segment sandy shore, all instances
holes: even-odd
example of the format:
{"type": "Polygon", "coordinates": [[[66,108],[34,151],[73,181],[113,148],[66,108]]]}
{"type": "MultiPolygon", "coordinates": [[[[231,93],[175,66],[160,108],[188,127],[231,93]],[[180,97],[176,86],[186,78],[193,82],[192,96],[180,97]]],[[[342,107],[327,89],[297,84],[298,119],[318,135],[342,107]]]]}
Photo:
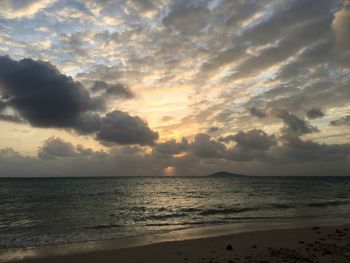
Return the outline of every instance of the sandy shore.
{"type": "Polygon", "coordinates": [[[48,247],[5,250],[0,252],[0,261],[7,262],[46,263],[62,262],[67,263],[94,262],[98,263],[111,262],[133,263],[140,262],[165,262],[169,263],[176,262],[260,262],[338,262],[350,262],[350,223],[343,221],[329,221],[323,220],[315,221],[292,221],[248,223],[177,231],[162,235],[156,235],[146,238],[136,238],[82,243],[48,247]]]}

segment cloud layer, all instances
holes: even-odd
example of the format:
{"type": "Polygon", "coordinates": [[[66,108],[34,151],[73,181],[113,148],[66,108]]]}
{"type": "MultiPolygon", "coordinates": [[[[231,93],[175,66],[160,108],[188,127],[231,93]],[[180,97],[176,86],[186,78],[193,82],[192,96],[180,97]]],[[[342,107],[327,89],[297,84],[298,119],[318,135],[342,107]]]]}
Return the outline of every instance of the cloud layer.
{"type": "MultiPolygon", "coordinates": [[[[158,137],[157,133],[152,131],[143,120],[137,117],[130,116],[128,113],[116,110],[101,115],[96,113],[104,108],[104,102],[95,97],[91,97],[89,92],[82,84],[59,72],[59,70],[49,63],[41,61],[35,61],[31,59],[25,59],[18,61],[13,60],[9,57],[2,56],[0,60],[1,105],[12,109],[31,125],[35,127],[49,127],[71,129],[79,133],[88,134],[96,134],[96,139],[106,144],[131,144],[152,145],[158,137]]],[[[102,88],[104,92],[111,92],[116,95],[131,96],[131,93],[126,89],[119,86],[109,86],[103,82],[96,82],[93,88],[98,91],[102,88]]],[[[9,115],[8,118],[15,122],[17,115],[9,115]]],[[[2,119],[6,116],[2,114],[2,119]]]]}
{"type": "Polygon", "coordinates": [[[54,1],[50,0],[26,1],[4,0],[0,4],[0,129],[1,169],[6,173],[20,174],[19,164],[32,167],[33,171],[42,174],[54,167],[60,167],[63,174],[69,168],[77,174],[160,175],[165,167],[174,166],[177,175],[197,175],[219,170],[256,174],[301,174],[346,175],[349,167],[350,65],[350,2],[346,0],[317,0],[205,1],[159,0],[156,5],[153,1],[126,0],[110,1],[91,0],[54,1]],[[27,143],[32,137],[37,143],[27,143]],[[85,139],[88,143],[81,145],[85,139]]]}

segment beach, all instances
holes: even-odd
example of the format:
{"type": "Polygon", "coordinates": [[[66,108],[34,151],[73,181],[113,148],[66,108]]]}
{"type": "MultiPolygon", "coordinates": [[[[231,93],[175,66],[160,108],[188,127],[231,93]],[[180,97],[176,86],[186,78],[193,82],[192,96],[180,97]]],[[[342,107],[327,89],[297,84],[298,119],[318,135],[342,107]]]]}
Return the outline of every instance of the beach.
{"type": "Polygon", "coordinates": [[[1,250],[0,262],[15,262],[32,263],[63,262],[67,263],[80,262],[94,263],[115,262],[131,263],[142,262],[203,262],[262,262],[350,262],[350,225],[347,221],[317,220],[290,220],[266,222],[255,222],[204,228],[190,229],[163,234],[140,238],[120,239],[51,246],[33,248],[1,250]]]}

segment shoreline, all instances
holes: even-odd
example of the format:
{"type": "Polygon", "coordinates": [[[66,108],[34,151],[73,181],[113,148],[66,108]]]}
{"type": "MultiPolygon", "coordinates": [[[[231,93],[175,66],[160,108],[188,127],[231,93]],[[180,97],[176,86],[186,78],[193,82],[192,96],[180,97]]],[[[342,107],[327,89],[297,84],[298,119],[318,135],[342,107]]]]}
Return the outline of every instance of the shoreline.
{"type": "MultiPolygon", "coordinates": [[[[104,260],[104,255],[108,255],[112,254],[119,257],[119,254],[125,254],[128,249],[130,254],[142,254],[142,251],[152,250],[154,257],[151,262],[156,262],[158,247],[166,247],[167,250],[172,250],[182,244],[189,243],[190,246],[195,246],[197,243],[220,242],[217,240],[236,239],[243,236],[247,237],[257,235],[271,235],[277,232],[299,232],[308,231],[315,226],[327,229],[331,229],[339,227],[346,228],[350,227],[350,221],[345,219],[316,219],[290,219],[263,221],[246,222],[191,228],[164,233],[151,235],[140,237],[129,237],[105,240],[80,242],[58,245],[52,245],[36,247],[5,249],[0,250],[0,262],[44,262],[48,259],[52,262],[110,262],[104,260]],[[85,258],[85,261],[79,261],[79,258],[85,258]]],[[[137,261],[126,261],[123,258],[122,262],[139,262],[137,261]]],[[[253,243],[257,240],[249,240],[253,243]]],[[[172,262],[170,259],[166,261],[172,262]]]]}

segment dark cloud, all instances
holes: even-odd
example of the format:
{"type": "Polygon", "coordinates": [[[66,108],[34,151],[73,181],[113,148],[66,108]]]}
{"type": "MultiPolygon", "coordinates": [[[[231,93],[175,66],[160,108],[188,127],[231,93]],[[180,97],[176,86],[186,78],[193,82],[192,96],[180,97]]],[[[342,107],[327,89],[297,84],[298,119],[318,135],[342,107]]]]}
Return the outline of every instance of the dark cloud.
{"type": "Polygon", "coordinates": [[[1,149],[0,152],[0,156],[1,158],[12,157],[16,157],[21,156],[20,153],[11,148],[4,148],[6,149],[1,149]]]}
{"type": "Polygon", "coordinates": [[[73,144],[69,142],[64,141],[58,137],[49,137],[43,144],[39,149],[38,152],[38,158],[43,159],[52,159],[64,157],[64,158],[69,157],[76,156],[77,152],[73,144]]]}
{"type": "Polygon", "coordinates": [[[14,115],[8,114],[0,113],[0,120],[3,121],[18,123],[25,123],[23,119],[21,119],[18,115],[14,115]]]}
{"type": "Polygon", "coordinates": [[[184,137],[181,142],[177,143],[174,139],[162,143],[158,143],[154,146],[153,150],[157,152],[162,154],[173,155],[179,154],[188,150],[189,146],[189,144],[188,142],[184,137]]]}
{"type": "Polygon", "coordinates": [[[320,118],[324,116],[324,114],[321,109],[317,108],[313,108],[311,109],[306,112],[306,116],[310,119],[315,119],[320,118]]]}
{"type": "Polygon", "coordinates": [[[43,142],[42,146],[40,146],[37,154],[37,158],[45,160],[46,159],[51,160],[63,158],[82,158],[89,157],[95,155],[99,155],[106,154],[103,152],[96,152],[89,148],[85,148],[84,146],[80,145],[75,146],[71,143],[65,141],[58,137],[51,137],[43,142]]]}
{"type": "Polygon", "coordinates": [[[215,126],[208,128],[207,132],[210,133],[215,133],[220,131],[220,128],[216,126],[215,126]]]}
{"type": "MultiPolygon", "coordinates": [[[[319,143],[308,140],[302,140],[298,134],[284,134],[279,139],[279,143],[277,143],[277,138],[273,135],[267,135],[264,131],[258,130],[253,130],[246,132],[241,131],[234,135],[230,135],[220,140],[227,142],[232,140],[236,142],[236,145],[229,148],[224,147],[223,145],[206,135],[205,140],[197,140],[196,145],[197,149],[202,149],[200,152],[193,151],[192,154],[204,158],[215,158],[238,162],[259,161],[271,165],[293,163],[320,162],[319,161],[332,163],[340,161],[347,162],[350,156],[350,144],[329,144],[319,143]]],[[[190,144],[190,149],[194,146],[190,144]]],[[[320,174],[323,174],[320,169],[320,174]]]]}
{"type": "Polygon", "coordinates": [[[127,113],[115,110],[115,111],[106,114],[101,120],[101,125],[98,130],[96,138],[106,144],[119,144],[123,145],[128,144],[153,145],[155,140],[157,140],[159,136],[157,132],[153,132],[142,119],[136,116],[131,116],[127,113]]]}
{"type": "Polygon", "coordinates": [[[285,127],[283,128],[283,132],[287,134],[288,133],[293,132],[291,133],[302,134],[306,134],[311,133],[318,132],[318,128],[311,125],[306,121],[302,119],[301,119],[295,115],[288,112],[287,110],[283,109],[273,109],[270,111],[272,115],[279,118],[283,120],[285,127]]]}
{"type": "Polygon", "coordinates": [[[8,105],[13,108],[25,119],[33,126],[42,127],[72,127],[81,113],[94,108],[94,105],[89,93],[79,82],[75,82],[73,79],[62,74],[52,65],[46,62],[27,59],[16,61],[6,56],[0,56],[0,73],[1,93],[7,97],[8,105]]]}
{"type": "Polygon", "coordinates": [[[219,139],[225,142],[235,141],[236,143],[236,147],[249,150],[266,150],[270,148],[272,146],[276,145],[276,139],[274,135],[269,135],[264,132],[264,131],[256,129],[252,129],[254,130],[246,131],[248,132],[241,131],[234,135],[230,135],[224,138],[219,139]]]}
{"type": "Polygon", "coordinates": [[[211,138],[211,137],[205,134],[197,134],[194,139],[190,146],[190,149],[193,154],[200,157],[207,158],[221,158],[225,155],[226,149],[225,145],[212,139],[211,138]]]}
{"type": "Polygon", "coordinates": [[[0,150],[0,172],[9,176],[96,176],[96,174],[103,176],[128,175],[161,175],[164,168],[170,166],[175,167],[177,174],[182,175],[201,175],[220,170],[244,171],[249,174],[282,175],[334,175],[335,168],[338,175],[347,175],[349,166],[350,144],[323,144],[301,139],[296,135],[289,137],[289,141],[280,141],[278,145],[273,142],[274,138],[261,131],[252,130],[247,132],[241,131],[234,135],[237,145],[227,148],[219,142],[204,134],[198,134],[193,141],[189,142],[184,138],[180,143],[173,140],[155,145],[151,153],[144,152],[141,147],[133,146],[110,148],[109,152],[97,152],[79,145],[74,145],[59,138],[55,137],[47,139],[39,149],[37,157],[25,157],[10,148],[0,150]],[[183,152],[182,156],[173,156],[183,152]]]}
{"type": "MultiPolygon", "coordinates": [[[[127,113],[119,111],[113,111],[101,116],[93,112],[97,110],[101,110],[104,105],[103,100],[92,98],[87,89],[85,89],[81,83],[75,82],[72,78],[60,73],[57,68],[46,62],[25,59],[18,61],[12,60],[11,58],[2,56],[0,59],[0,83],[1,95],[6,98],[6,105],[15,110],[21,117],[29,122],[32,126],[43,127],[47,127],[70,128],[80,133],[89,134],[96,134],[96,138],[103,143],[120,144],[129,144],[152,145],[158,137],[158,133],[152,131],[145,122],[136,116],[132,117],[127,113]]],[[[105,88],[104,92],[115,95],[131,96],[131,93],[124,87],[116,85],[109,86],[102,81],[93,87],[98,90],[105,88]]]]}
{"type": "Polygon", "coordinates": [[[330,125],[335,126],[337,126],[350,125],[350,115],[346,116],[332,121],[331,120],[330,125]]]}
{"type": "Polygon", "coordinates": [[[109,84],[104,81],[95,81],[95,82],[92,88],[91,87],[92,92],[97,93],[103,93],[102,96],[114,97],[119,98],[123,98],[127,99],[135,97],[134,93],[126,86],[120,83],[113,84],[109,84]]]}
{"type": "Polygon", "coordinates": [[[253,107],[249,108],[249,111],[251,115],[256,117],[261,118],[267,117],[267,114],[263,111],[259,109],[256,108],[256,107],[253,107]]]}
{"type": "MultiPolygon", "coordinates": [[[[294,162],[298,163],[309,162],[326,162],[347,161],[350,155],[350,144],[327,144],[317,143],[309,140],[305,141],[296,136],[289,136],[283,138],[287,140],[285,140],[283,145],[275,148],[269,153],[270,157],[270,162],[275,163],[294,162]]],[[[320,169],[320,175],[322,172],[320,169]]]]}

